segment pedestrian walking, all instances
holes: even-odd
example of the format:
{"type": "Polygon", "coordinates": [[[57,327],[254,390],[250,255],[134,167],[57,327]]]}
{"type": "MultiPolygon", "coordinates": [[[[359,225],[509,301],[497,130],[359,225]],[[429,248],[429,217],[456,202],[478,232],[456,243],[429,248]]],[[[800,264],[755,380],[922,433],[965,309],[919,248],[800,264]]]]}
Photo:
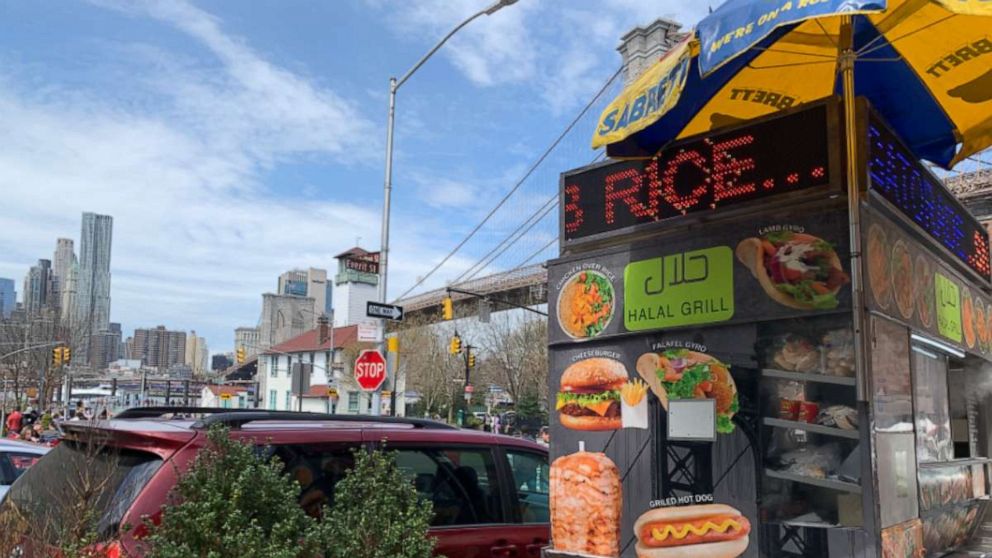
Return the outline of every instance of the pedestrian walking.
{"type": "Polygon", "coordinates": [[[19,406],[15,406],[12,412],[7,416],[6,425],[8,434],[15,436],[19,433],[22,427],[22,420],[23,416],[19,406]]]}
{"type": "Polygon", "coordinates": [[[549,428],[546,426],[542,426],[540,430],[539,436],[536,441],[540,444],[546,447],[550,446],[550,437],[549,428]]]}
{"type": "Polygon", "coordinates": [[[25,411],[22,417],[22,426],[31,426],[38,420],[39,416],[38,412],[32,406],[28,406],[25,411]]]}

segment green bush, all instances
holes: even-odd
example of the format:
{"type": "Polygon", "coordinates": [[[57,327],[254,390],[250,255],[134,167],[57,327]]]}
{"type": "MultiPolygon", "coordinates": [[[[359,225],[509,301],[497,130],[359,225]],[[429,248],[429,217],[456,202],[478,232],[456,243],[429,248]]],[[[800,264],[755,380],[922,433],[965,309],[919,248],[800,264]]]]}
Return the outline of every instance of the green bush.
{"type": "Polygon", "coordinates": [[[398,470],[393,453],[355,450],[355,466],[336,487],[333,507],[325,509],[322,522],[309,517],[298,504],[300,486],[285,474],[283,464],[276,458],[263,460],[253,443],[232,440],[226,427],[213,427],[208,434],[209,445],[200,451],[190,469],[178,482],[162,512],[161,523],[149,526],[150,534],[143,540],[147,558],[431,558],[435,540],[427,536],[432,510],[431,503],[420,500],[410,480],[398,470]]]}
{"type": "Polygon", "coordinates": [[[410,480],[397,468],[394,454],[379,451],[370,453],[357,450],[355,467],[336,488],[334,505],[323,521],[325,557],[330,558],[430,558],[436,541],[426,535],[433,512],[431,504],[420,499],[410,480]]]}
{"type": "Polygon", "coordinates": [[[146,540],[148,558],[308,558],[316,555],[321,533],[320,525],[306,514],[298,504],[299,485],[283,473],[283,464],[276,458],[267,461],[260,458],[253,444],[231,439],[227,428],[213,427],[208,434],[210,444],[199,452],[190,470],[180,478],[163,511],[160,525],[151,528],[151,535],[146,540]]]}

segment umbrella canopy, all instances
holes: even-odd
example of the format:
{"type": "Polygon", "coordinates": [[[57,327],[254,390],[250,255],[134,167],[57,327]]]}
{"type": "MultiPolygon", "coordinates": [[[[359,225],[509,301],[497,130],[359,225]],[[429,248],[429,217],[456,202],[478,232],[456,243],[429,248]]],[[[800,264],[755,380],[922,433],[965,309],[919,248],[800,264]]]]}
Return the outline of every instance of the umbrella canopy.
{"type": "Polygon", "coordinates": [[[966,157],[992,145],[992,0],[730,0],[700,22],[695,32],[624,90],[602,114],[593,138],[593,147],[606,146],[611,157],[649,157],[670,141],[766,115],[842,92],[839,66],[843,49],[854,50],[854,95],[865,97],[919,157],[948,168],[966,157]]]}

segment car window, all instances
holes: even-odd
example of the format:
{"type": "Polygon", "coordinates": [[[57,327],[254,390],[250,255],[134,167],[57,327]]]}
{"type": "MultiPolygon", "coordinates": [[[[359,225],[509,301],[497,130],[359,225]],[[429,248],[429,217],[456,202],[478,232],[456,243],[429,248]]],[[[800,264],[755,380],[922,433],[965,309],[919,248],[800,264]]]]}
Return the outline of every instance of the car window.
{"type": "Polygon", "coordinates": [[[333,505],[335,487],[345,476],[348,470],[354,467],[353,451],[355,447],[344,444],[324,445],[280,445],[272,448],[272,453],[284,463],[286,473],[300,485],[300,504],[311,517],[321,517],[324,507],[333,505]]]}
{"type": "Polygon", "coordinates": [[[0,486],[8,486],[14,482],[13,474],[7,457],[5,453],[0,453],[0,486]]]}
{"type": "Polygon", "coordinates": [[[98,542],[109,539],[116,533],[125,514],[138,494],[146,485],[162,464],[162,459],[152,453],[66,440],[28,469],[12,487],[4,506],[13,505],[32,525],[36,525],[48,544],[57,544],[57,529],[47,529],[46,526],[77,525],[96,531],[98,542]]]}
{"type": "Polygon", "coordinates": [[[550,518],[549,509],[549,468],[547,456],[541,454],[514,450],[508,450],[507,455],[517,497],[517,506],[519,510],[519,516],[524,523],[548,523],[550,518]]]}
{"type": "Polygon", "coordinates": [[[41,455],[25,453],[6,453],[13,475],[13,480],[15,480],[23,474],[41,458],[41,455]]]}
{"type": "Polygon", "coordinates": [[[422,449],[400,448],[397,455],[397,464],[401,471],[409,477],[423,499],[432,502],[434,510],[432,526],[451,526],[496,523],[503,522],[495,462],[491,451],[487,449],[422,449]]]}

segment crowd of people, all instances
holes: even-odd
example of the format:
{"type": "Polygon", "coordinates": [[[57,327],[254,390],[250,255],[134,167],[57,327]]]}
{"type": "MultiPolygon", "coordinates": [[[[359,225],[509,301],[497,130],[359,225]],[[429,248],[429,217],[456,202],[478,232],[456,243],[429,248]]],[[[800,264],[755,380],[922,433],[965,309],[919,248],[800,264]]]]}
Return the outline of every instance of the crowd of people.
{"type": "Polygon", "coordinates": [[[499,415],[494,414],[484,416],[481,428],[484,431],[527,438],[533,440],[542,445],[548,446],[550,442],[550,433],[547,426],[541,426],[536,432],[528,427],[524,424],[517,424],[517,421],[509,420],[505,420],[499,415]]]}
{"type": "Polygon", "coordinates": [[[12,440],[17,440],[35,443],[48,443],[59,435],[55,425],[62,420],[77,421],[109,418],[106,409],[97,414],[89,407],[79,402],[76,407],[67,409],[65,413],[55,409],[48,409],[42,412],[32,406],[28,406],[22,411],[20,406],[15,406],[9,411],[0,427],[0,437],[12,440]]]}

